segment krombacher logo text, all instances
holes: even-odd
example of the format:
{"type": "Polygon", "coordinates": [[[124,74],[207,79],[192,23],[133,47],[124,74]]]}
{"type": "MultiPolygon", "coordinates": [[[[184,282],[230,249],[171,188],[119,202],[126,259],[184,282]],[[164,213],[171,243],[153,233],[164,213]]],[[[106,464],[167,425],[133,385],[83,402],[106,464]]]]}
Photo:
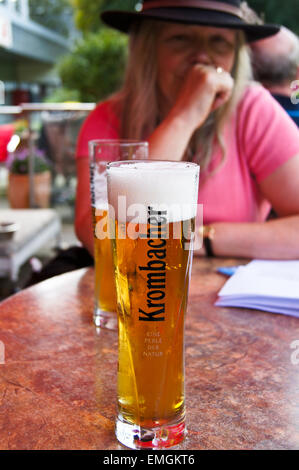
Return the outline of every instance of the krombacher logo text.
{"type": "Polygon", "coordinates": [[[148,217],[147,244],[149,248],[147,254],[148,262],[146,266],[139,266],[139,271],[148,271],[147,276],[147,312],[139,308],[139,321],[164,321],[165,308],[166,276],[166,240],[162,238],[167,238],[167,218],[165,217],[168,211],[156,211],[152,208],[148,206],[148,217]]]}

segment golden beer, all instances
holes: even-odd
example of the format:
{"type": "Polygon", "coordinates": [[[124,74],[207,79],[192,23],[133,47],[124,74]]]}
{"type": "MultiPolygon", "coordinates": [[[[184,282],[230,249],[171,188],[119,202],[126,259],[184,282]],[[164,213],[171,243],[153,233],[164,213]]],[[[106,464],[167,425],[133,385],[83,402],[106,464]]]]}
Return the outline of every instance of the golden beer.
{"type": "Polygon", "coordinates": [[[116,295],[113,263],[112,256],[111,241],[108,236],[102,239],[98,238],[97,227],[99,227],[105,231],[107,230],[108,212],[107,210],[98,210],[94,210],[94,251],[95,273],[95,298],[96,306],[100,311],[107,312],[116,312],[117,307],[116,302],[116,295]]]}
{"type": "Polygon", "coordinates": [[[186,433],[185,420],[184,375],[184,326],[192,258],[192,245],[195,222],[199,168],[196,164],[169,162],[124,162],[108,164],[108,203],[115,209],[115,237],[113,241],[113,251],[118,309],[119,344],[118,385],[118,416],[116,422],[116,436],[121,443],[132,448],[165,448],[175,445],[183,439],[186,433]],[[125,196],[127,200],[127,207],[143,206],[144,210],[139,217],[132,219],[133,210],[128,209],[128,217],[120,211],[117,200],[125,196]]]}
{"type": "MultiPolygon", "coordinates": [[[[116,268],[116,281],[118,302],[120,306],[119,315],[119,355],[118,388],[119,412],[125,421],[147,428],[152,428],[178,420],[182,421],[185,415],[184,404],[184,318],[186,309],[191,261],[191,251],[183,248],[185,243],[183,232],[180,239],[173,239],[173,231],[181,230],[181,222],[168,225],[169,239],[151,239],[123,240],[116,239],[114,243],[114,252],[116,268]],[[165,270],[146,269],[149,259],[158,260],[164,255],[165,270]]],[[[194,219],[185,222],[192,230],[194,219]]]]}

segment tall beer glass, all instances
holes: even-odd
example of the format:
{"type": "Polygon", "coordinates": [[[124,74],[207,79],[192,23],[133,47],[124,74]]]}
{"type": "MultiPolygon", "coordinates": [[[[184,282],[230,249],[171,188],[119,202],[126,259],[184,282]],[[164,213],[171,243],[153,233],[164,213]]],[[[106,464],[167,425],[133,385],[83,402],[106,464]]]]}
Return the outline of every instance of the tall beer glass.
{"type": "Polygon", "coordinates": [[[110,218],[114,213],[113,248],[117,295],[119,331],[118,398],[118,414],[116,422],[116,436],[121,443],[131,448],[141,449],[150,448],[167,448],[180,442],[186,434],[184,388],[184,324],[193,251],[192,247],[197,203],[199,171],[199,166],[193,163],[148,161],[144,162],[123,162],[108,164],[107,175],[110,218]],[[122,211],[126,197],[126,212],[122,211]]]}
{"type": "Polygon", "coordinates": [[[95,293],[94,322],[96,326],[111,329],[117,329],[116,300],[114,273],[112,258],[111,242],[108,231],[108,218],[107,185],[106,170],[107,162],[112,161],[142,159],[146,159],[148,154],[148,146],[147,142],[109,139],[111,140],[94,140],[89,142],[90,166],[91,199],[93,219],[94,239],[95,281],[95,293]]]}

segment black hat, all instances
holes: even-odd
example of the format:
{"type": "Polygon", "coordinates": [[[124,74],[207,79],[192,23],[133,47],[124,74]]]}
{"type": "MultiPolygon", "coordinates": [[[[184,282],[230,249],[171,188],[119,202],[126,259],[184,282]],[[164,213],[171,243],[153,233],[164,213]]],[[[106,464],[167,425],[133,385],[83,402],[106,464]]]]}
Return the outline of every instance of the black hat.
{"type": "Polygon", "coordinates": [[[129,32],[131,25],[145,19],[153,19],[163,21],[202,25],[238,29],[242,29],[245,33],[248,41],[255,41],[276,34],[281,28],[277,25],[263,24],[260,18],[248,7],[247,3],[240,0],[144,0],[140,12],[118,11],[106,11],[101,14],[103,22],[110,26],[123,32],[129,32]]]}

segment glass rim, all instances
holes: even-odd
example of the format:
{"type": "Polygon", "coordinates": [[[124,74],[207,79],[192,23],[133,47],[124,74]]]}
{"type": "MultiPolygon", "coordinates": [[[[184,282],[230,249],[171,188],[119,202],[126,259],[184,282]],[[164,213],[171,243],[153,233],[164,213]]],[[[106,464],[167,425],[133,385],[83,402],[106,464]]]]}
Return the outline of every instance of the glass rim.
{"type": "Polygon", "coordinates": [[[134,145],[135,146],[142,145],[148,147],[148,142],[146,141],[131,139],[93,139],[88,142],[89,147],[94,147],[98,145],[118,145],[120,144],[124,146],[130,146],[134,145]]]}
{"type": "MultiPolygon", "coordinates": [[[[130,165],[150,164],[159,163],[157,164],[164,163],[168,163],[175,164],[172,168],[168,167],[162,168],[156,168],[160,171],[168,171],[172,170],[176,171],[178,170],[180,171],[184,169],[188,170],[192,169],[201,168],[197,163],[184,161],[162,160],[153,160],[149,159],[147,160],[129,160],[117,161],[107,162],[107,172],[111,168],[116,168],[121,165],[125,165],[126,167],[130,165]]],[[[143,167],[141,168],[134,168],[137,170],[146,171],[150,171],[154,170],[143,167]]]]}

